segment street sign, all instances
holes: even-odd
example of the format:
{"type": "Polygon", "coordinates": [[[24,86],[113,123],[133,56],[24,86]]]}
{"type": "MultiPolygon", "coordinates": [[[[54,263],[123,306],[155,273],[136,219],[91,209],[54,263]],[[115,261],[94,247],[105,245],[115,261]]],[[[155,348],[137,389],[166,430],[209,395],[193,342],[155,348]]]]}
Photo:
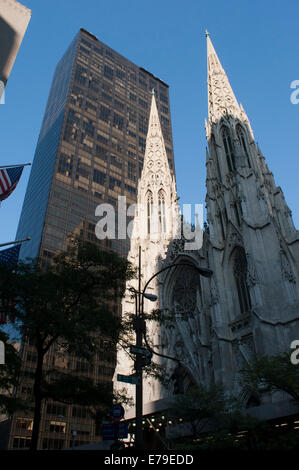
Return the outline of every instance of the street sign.
{"type": "Polygon", "coordinates": [[[126,383],[135,384],[139,383],[138,378],[135,374],[129,375],[127,375],[117,374],[117,381],[123,382],[126,383]]]}
{"type": "Polygon", "coordinates": [[[152,357],[152,352],[149,350],[142,347],[138,347],[138,346],[131,345],[130,348],[131,355],[132,354],[141,355],[143,356],[152,357]]]}
{"type": "Polygon", "coordinates": [[[112,419],[119,420],[123,418],[124,416],[124,408],[119,404],[114,404],[110,410],[110,415],[112,419]]]}
{"type": "Polygon", "coordinates": [[[116,438],[116,432],[117,434],[117,438],[124,439],[128,437],[128,423],[124,421],[117,424],[111,423],[104,423],[102,426],[102,436],[103,440],[112,440],[116,438]],[[117,428],[118,426],[118,430],[117,432],[117,428]]]}

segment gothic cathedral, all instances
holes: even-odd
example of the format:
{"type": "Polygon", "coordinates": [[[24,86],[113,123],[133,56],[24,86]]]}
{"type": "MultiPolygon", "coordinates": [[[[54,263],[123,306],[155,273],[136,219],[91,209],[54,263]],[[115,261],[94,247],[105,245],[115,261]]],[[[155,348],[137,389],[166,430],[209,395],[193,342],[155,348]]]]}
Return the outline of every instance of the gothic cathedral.
{"type": "MultiPolygon", "coordinates": [[[[291,342],[299,338],[299,233],[293,225],[292,216],[281,189],[275,185],[274,178],[259,147],[256,143],[250,123],[242,105],[238,103],[207,32],[208,89],[208,121],[205,126],[208,145],[206,157],[206,199],[207,219],[202,234],[202,243],[200,249],[188,249],[181,228],[181,219],[175,181],[168,164],[155,98],[153,92],[143,171],[138,185],[138,203],[134,220],[129,259],[138,268],[140,251],[142,286],[157,272],[175,263],[177,267],[165,270],[148,284],[147,293],[158,298],[155,304],[144,298],[144,312],[151,312],[155,307],[166,320],[161,323],[155,321],[147,322],[145,342],[149,341],[153,350],[162,355],[179,359],[183,367],[183,392],[192,384],[221,384],[231,393],[241,399],[245,407],[278,401],[285,398],[262,393],[253,397],[250,391],[242,387],[239,380],[239,370],[255,353],[272,355],[289,350],[291,342]],[[200,276],[195,267],[209,268],[213,273],[211,277],[200,276]]],[[[176,393],[174,379],[179,366],[177,361],[156,355],[152,358],[169,379],[167,387],[151,377],[145,379],[144,390],[145,413],[147,408],[154,412],[154,404],[176,393]]],[[[127,374],[133,373],[133,362],[122,349],[118,355],[117,373],[127,374]]],[[[123,315],[135,313],[135,301],[129,290],[123,304],[123,315]]],[[[138,289],[138,284],[131,281],[129,287],[138,289]]],[[[132,396],[135,388],[128,385],[128,391],[132,396]]],[[[124,387],[115,381],[117,388],[124,387]]]]}

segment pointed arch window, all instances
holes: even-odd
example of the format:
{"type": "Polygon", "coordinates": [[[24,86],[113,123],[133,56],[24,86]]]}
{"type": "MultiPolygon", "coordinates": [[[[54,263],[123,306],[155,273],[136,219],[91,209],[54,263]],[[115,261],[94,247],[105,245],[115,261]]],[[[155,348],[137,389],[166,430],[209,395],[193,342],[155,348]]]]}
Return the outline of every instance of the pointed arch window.
{"type": "Polygon", "coordinates": [[[221,211],[219,211],[219,218],[221,230],[221,232],[223,240],[225,239],[225,232],[223,218],[221,211]]]}
{"type": "Polygon", "coordinates": [[[219,163],[217,151],[217,147],[214,135],[212,133],[211,139],[212,157],[216,163],[218,174],[219,179],[221,180],[222,176],[221,177],[221,172],[219,163]]]}
{"type": "Polygon", "coordinates": [[[159,220],[159,224],[160,232],[165,233],[166,233],[166,220],[165,201],[165,195],[163,190],[160,190],[158,194],[158,200],[159,220]]]}
{"type": "Polygon", "coordinates": [[[226,156],[228,168],[230,172],[231,172],[236,170],[235,161],[235,156],[233,151],[233,147],[230,134],[227,128],[223,127],[222,133],[222,137],[226,156]]]}
{"type": "Polygon", "coordinates": [[[150,234],[151,232],[151,231],[153,220],[152,221],[153,215],[153,196],[151,191],[148,191],[147,196],[147,233],[150,234]]]}
{"type": "Polygon", "coordinates": [[[244,313],[248,312],[251,308],[251,304],[250,295],[247,283],[247,261],[245,252],[242,247],[235,248],[233,264],[234,276],[236,283],[240,308],[240,312],[244,313]]]}
{"type": "Polygon", "coordinates": [[[251,168],[251,164],[249,154],[247,143],[247,139],[246,139],[244,131],[240,125],[238,125],[236,129],[238,138],[241,145],[244,151],[247,161],[248,167],[251,168]]]}

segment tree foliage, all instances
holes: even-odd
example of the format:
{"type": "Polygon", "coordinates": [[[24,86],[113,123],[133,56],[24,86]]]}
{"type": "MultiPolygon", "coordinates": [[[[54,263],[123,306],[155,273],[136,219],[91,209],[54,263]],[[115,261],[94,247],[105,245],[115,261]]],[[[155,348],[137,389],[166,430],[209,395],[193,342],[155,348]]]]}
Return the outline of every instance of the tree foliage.
{"type": "Polygon", "coordinates": [[[33,388],[35,405],[31,449],[36,449],[41,415],[41,404],[43,399],[50,398],[70,403],[107,405],[112,399],[112,393],[88,379],[79,378],[78,374],[66,375],[55,373],[51,374],[49,370],[45,370],[45,356],[53,345],[68,354],[90,361],[100,349],[100,339],[106,339],[113,355],[122,327],[121,317],[113,313],[112,307],[123,296],[126,280],[134,277],[134,272],[127,260],[110,251],[102,251],[92,244],[76,240],[66,251],[58,255],[46,270],[34,260],[21,261],[11,269],[4,265],[0,265],[0,295],[2,299],[15,299],[15,325],[24,341],[29,343],[36,349],[36,365],[33,388]]]}
{"type": "Polygon", "coordinates": [[[202,430],[211,418],[215,418],[226,411],[227,405],[227,400],[226,400],[223,388],[218,386],[213,386],[209,388],[205,388],[203,385],[190,388],[185,394],[180,394],[176,396],[171,405],[169,411],[169,417],[177,422],[183,421],[190,424],[192,429],[192,433],[195,437],[202,430]]]}
{"type": "Polygon", "coordinates": [[[13,343],[10,342],[8,336],[5,332],[0,330],[0,341],[2,341],[4,345],[5,351],[5,364],[0,364],[0,413],[6,414],[10,414],[16,409],[22,407],[22,402],[16,398],[15,393],[15,388],[18,383],[20,368],[21,363],[19,354],[13,343]]]}
{"type": "Polygon", "coordinates": [[[200,449],[204,450],[236,448],[240,448],[242,443],[241,439],[236,438],[237,433],[246,431],[251,438],[251,433],[256,430],[260,423],[258,419],[242,412],[240,403],[234,398],[227,395],[221,386],[215,385],[208,388],[201,385],[192,388],[185,393],[176,396],[169,410],[169,416],[172,422],[179,425],[178,434],[186,434],[186,437],[177,437],[175,445],[175,449],[200,449]]]}
{"type": "Polygon", "coordinates": [[[250,387],[259,392],[262,388],[267,388],[272,391],[282,391],[287,393],[295,400],[299,403],[299,367],[291,363],[290,358],[290,354],[288,352],[273,356],[269,356],[265,355],[261,356],[256,356],[250,361],[248,365],[241,370],[241,376],[244,382],[250,387]]]}

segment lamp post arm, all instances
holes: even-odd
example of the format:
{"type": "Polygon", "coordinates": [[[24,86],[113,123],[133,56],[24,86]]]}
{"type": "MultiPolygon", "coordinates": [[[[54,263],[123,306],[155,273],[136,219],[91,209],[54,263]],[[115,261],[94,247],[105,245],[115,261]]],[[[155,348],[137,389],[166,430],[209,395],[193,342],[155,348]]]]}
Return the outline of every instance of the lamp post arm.
{"type": "Polygon", "coordinates": [[[182,364],[180,360],[174,357],[173,357],[156,352],[155,350],[151,348],[151,347],[148,343],[146,336],[146,333],[144,333],[144,337],[145,343],[147,347],[147,349],[151,351],[154,354],[160,357],[173,360],[179,363],[180,364],[182,364]]]}
{"type": "Polygon", "coordinates": [[[160,357],[161,357],[172,360],[178,363],[179,367],[182,367],[187,373],[191,375],[194,381],[196,382],[196,380],[194,377],[193,373],[187,365],[177,358],[159,353],[158,353],[153,349],[152,349],[148,343],[146,336],[146,333],[144,333],[144,338],[147,349],[151,351],[154,354],[160,357]]]}
{"type": "MultiPolygon", "coordinates": [[[[161,273],[165,271],[174,267],[185,266],[191,267],[198,271],[200,274],[207,276],[207,274],[203,274],[203,272],[201,273],[202,269],[203,268],[199,268],[194,265],[190,263],[174,263],[170,265],[169,265],[155,273],[146,283],[143,289],[142,294],[142,303],[141,314],[143,317],[144,309],[144,295],[147,288],[149,284],[152,280],[153,279],[161,273]]],[[[209,278],[212,273],[212,271],[208,270],[205,271],[208,273],[209,278]]]]}

